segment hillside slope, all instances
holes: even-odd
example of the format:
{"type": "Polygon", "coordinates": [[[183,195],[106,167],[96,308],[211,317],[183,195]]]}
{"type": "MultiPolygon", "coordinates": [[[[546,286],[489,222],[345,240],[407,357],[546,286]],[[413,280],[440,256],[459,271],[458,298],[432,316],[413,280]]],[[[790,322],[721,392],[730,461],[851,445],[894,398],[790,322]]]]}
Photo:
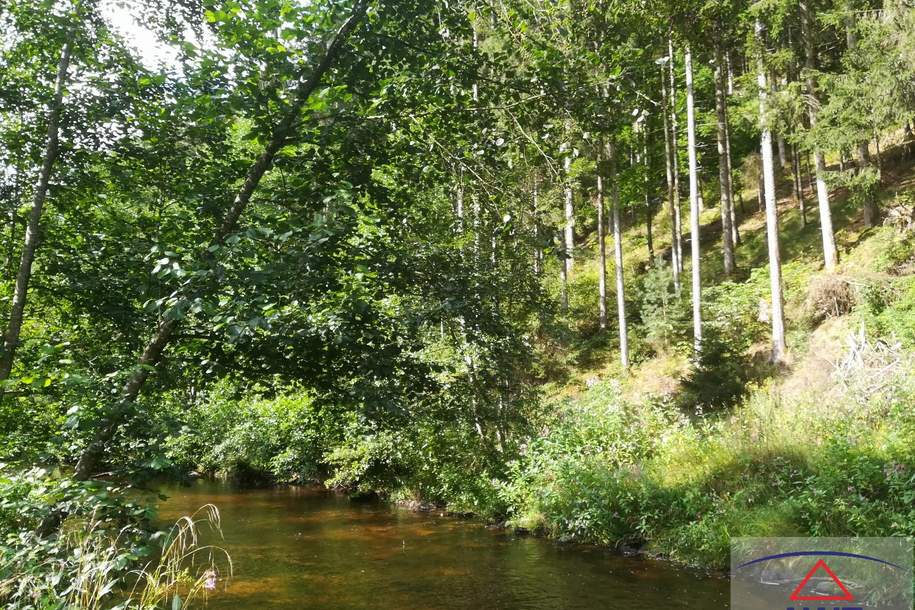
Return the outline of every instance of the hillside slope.
{"type": "MultiPolygon", "coordinates": [[[[719,567],[727,565],[730,537],[747,535],[915,535],[915,359],[915,239],[910,228],[892,220],[911,216],[915,169],[900,147],[887,153],[881,201],[888,225],[866,231],[855,206],[840,192],[832,193],[841,264],[836,274],[824,274],[819,258],[819,229],[813,212],[804,227],[793,200],[783,192],[779,204],[790,360],[784,368],[768,365],[768,328],[760,313],[769,290],[764,216],[754,209],[740,215],[739,275],[731,281],[722,277],[720,250],[711,237],[703,239],[703,304],[709,342],[700,362],[691,362],[689,294],[674,295],[663,263],[626,289],[634,365],[627,375],[620,370],[614,337],[595,333],[596,293],[597,265],[593,258],[579,264],[572,285],[572,306],[564,335],[557,334],[544,348],[554,364],[545,387],[554,405],[538,439],[531,444],[504,493],[514,525],[569,539],[636,548],[689,563],[719,567]]],[[[627,271],[648,266],[643,225],[626,231],[627,271]]],[[[662,252],[670,242],[665,209],[656,215],[656,248],[662,252]]],[[[715,210],[707,208],[702,222],[716,238],[715,210]]],[[[582,254],[595,250],[590,240],[580,250],[582,254]]],[[[747,191],[743,200],[755,202],[755,192],[747,191]]]]}

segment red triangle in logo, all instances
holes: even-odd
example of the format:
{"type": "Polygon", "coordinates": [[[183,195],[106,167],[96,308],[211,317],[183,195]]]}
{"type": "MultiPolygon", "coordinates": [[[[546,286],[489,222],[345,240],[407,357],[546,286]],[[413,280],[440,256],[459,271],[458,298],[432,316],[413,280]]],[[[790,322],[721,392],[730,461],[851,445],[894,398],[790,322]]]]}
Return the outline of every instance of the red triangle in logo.
{"type": "Polygon", "coordinates": [[[791,601],[853,601],[854,597],[825,562],[821,558],[813,567],[790,596],[791,601]],[[845,595],[806,596],[802,596],[801,592],[814,575],[819,570],[825,571],[828,575],[845,595]]]}

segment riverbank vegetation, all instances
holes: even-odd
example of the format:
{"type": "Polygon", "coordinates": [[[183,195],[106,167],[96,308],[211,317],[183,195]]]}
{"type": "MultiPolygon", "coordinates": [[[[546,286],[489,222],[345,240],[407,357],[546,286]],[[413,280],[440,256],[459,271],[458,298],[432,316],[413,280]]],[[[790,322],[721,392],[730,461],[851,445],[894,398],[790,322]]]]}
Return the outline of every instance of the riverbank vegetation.
{"type": "MultiPolygon", "coordinates": [[[[0,596],[11,608],[108,607],[129,602],[129,574],[162,555],[164,536],[154,536],[154,505],[141,490],[164,478],[227,476],[246,484],[322,483],[348,492],[441,507],[572,541],[593,542],[711,567],[726,565],[729,538],[739,535],[915,535],[915,152],[911,125],[915,96],[915,11],[901,2],[582,2],[166,0],[120,5],[102,0],[16,1],[0,5],[0,257],[0,303],[5,329],[0,365],[0,596]],[[64,593],[84,590],[72,549],[92,548],[95,606],[64,593]]],[[[211,567],[145,568],[164,593],[140,607],[185,605],[211,567]]]]}

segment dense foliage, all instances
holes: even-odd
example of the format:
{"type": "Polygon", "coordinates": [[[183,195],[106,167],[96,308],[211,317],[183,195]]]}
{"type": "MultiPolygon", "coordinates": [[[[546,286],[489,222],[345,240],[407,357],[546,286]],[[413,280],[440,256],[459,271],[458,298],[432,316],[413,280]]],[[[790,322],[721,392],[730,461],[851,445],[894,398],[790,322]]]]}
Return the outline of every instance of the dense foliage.
{"type": "Polygon", "coordinates": [[[91,607],[67,596],[79,571],[67,559],[76,544],[107,558],[111,578],[92,606],[186,604],[201,574],[178,573],[149,601],[128,594],[124,574],[156,554],[152,508],[130,489],[163,477],[228,476],[248,484],[319,483],[361,494],[439,505],[574,539],[652,550],[684,561],[723,565],[729,535],[772,533],[907,535],[915,534],[912,387],[915,311],[911,120],[915,87],[915,12],[906,2],[726,2],[327,0],[163,0],[121,3],[104,0],[13,0],[0,4],[0,307],[6,325],[0,363],[0,599],[17,608],[91,607]],[[834,354],[828,375],[813,361],[825,344],[834,354]],[[838,407],[828,414],[815,407],[824,391],[838,407]],[[91,522],[78,542],[68,532],[91,522]]]}

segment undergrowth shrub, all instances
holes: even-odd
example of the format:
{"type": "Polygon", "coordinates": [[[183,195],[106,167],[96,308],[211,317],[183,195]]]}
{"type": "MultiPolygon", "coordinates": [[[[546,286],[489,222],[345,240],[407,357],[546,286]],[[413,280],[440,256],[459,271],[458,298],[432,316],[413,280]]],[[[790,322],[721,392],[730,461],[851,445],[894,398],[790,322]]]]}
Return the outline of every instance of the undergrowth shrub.
{"type": "Polygon", "coordinates": [[[0,603],[9,610],[133,610],[186,609],[215,590],[220,579],[232,576],[231,558],[222,548],[201,544],[197,531],[203,524],[220,534],[219,513],[215,506],[207,505],[194,515],[183,517],[168,531],[155,531],[151,524],[152,504],[135,500],[138,491],[103,482],[81,482],[38,468],[17,472],[5,466],[0,471],[0,603]]]}
{"type": "Polygon", "coordinates": [[[222,474],[247,482],[266,480],[282,482],[307,482],[318,479],[323,473],[323,455],[330,443],[330,416],[322,411],[306,392],[296,391],[272,397],[237,397],[230,386],[224,384],[181,416],[180,427],[166,440],[166,456],[183,470],[198,469],[215,474],[222,474]]]}
{"type": "Polygon", "coordinates": [[[517,527],[534,528],[565,539],[643,549],[687,563],[723,568],[728,565],[731,539],[736,536],[915,536],[915,389],[913,356],[902,347],[857,334],[833,372],[835,383],[826,395],[820,391],[782,396],[776,382],[750,385],[747,396],[732,409],[684,419],[677,410],[659,404],[633,408],[621,403],[611,383],[600,384],[562,405],[554,418],[514,465],[501,493],[508,507],[509,522],[517,527]]]}
{"type": "Polygon", "coordinates": [[[910,276],[887,282],[875,282],[865,287],[862,291],[861,304],[856,311],[872,336],[891,337],[900,341],[907,347],[915,347],[915,277],[910,276]]]}
{"type": "Polygon", "coordinates": [[[681,391],[675,400],[680,408],[690,412],[698,412],[722,409],[732,405],[746,394],[748,384],[754,375],[754,368],[748,356],[728,338],[723,337],[720,330],[712,325],[707,325],[704,331],[701,350],[698,355],[693,357],[693,365],[687,375],[681,381],[681,391]]]}
{"type": "Polygon", "coordinates": [[[657,264],[648,269],[637,289],[639,313],[643,331],[638,335],[644,335],[645,341],[655,353],[660,353],[676,345],[687,341],[691,333],[691,320],[688,300],[677,295],[674,289],[672,267],[659,260],[657,264]]]}

